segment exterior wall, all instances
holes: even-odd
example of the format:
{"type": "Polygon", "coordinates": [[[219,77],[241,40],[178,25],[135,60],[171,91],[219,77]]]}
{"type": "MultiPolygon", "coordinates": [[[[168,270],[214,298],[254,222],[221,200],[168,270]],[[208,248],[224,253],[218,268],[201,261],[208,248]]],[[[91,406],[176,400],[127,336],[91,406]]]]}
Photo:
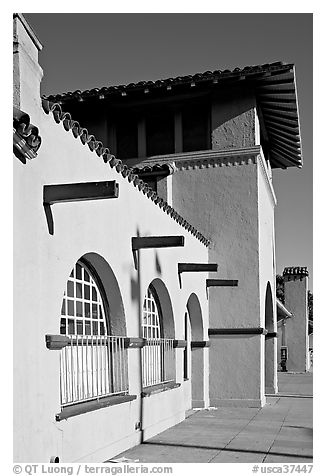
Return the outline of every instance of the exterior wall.
{"type": "Polygon", "coordinates": [[[146,438],[184,419],[182,372],[182,349],[176,349],[176,379],[182,387],[140,400],[140,382],[139,349],[129,349],[129,391],[138,397],[134,401],[106,408],[58,422],[54,418],[60,409],[59,392],[59,351],[47,350],[45,344],[45,334],[59,334],[61,304],[66,281],[75,262],[86,253],[96,253],[105,259],[112,269],[120,288],[128,336],[139,336],[140,310],[147,287],[154,278],[160,278],[165,284],[171,298],[175,323],[175,337],[183,339],[183,318],[188,298],[193,291],[198,297],[202,309],[206,338],[208,323],[208,306],[205,290],[205,274],[196,275],[184,280],[180,290],[177,271],[177,262],[207,262],[207,249],[192,235],[163,212],[150,200],[94,153],[84,146],[41,110],[35,107],[31,112],[33,122],[39,126],[42,144],[37,158],[24,165],[14,157],[14,317],[15,346],[14,351],[14,419],[15,461],[49,461],[51,456],[58,455],[62,461],[102,461],[139,442],[141,434],[134,426],[140,419],[142,405],[143,438],[146,438]],[[43,185],[92,181],[116,180],[120,187],[120,197],[116,199],[58,204],[52,205],[54,224],[54,235],[49,235],[43,205],[43,185]],[[131,247],[131,236],[185,235],[185,248],[143,250],[139,254],[139,270],[135,271],[131,247]]]}
{"type": "MultiPolygon", "coordinates": [[[[261,153],[258,162],[258,212],[259,228],[258,232],[259,248],[259,275],[260,297],[260,314],[263,319],[261,323],[262,327],[266,328],[268,332],[277,332],[276,303],[276,280],[275,257],[274,215],[274,208],[276,204],[276,200],[269,171],[262,152],[261,153]],[[270,286],[271,292],[271,302],[268,302],[268,286],[270,286]],[[269,304],[273,309],[268,309],[269,304]]],[[[277,337],[265,337],[265,351],[263,356],[265,361],[263,365],[265,368],[265,389],[266,393],[277,393],[277,337]]]]}
{"type": "Polygon", "coordinates": [[[255,108],[256,104],[253,92],[247,89],[231,88],[226,89],[214,94],[212,106],[212,112],[211,125],[212,133],[211,138],[213,150],[218,150],[234,148],[242,148],[259,144],[259,138],[255,108]]]}
{"type": "Polygon", "coordinates": [[[293,318],[287,320],[286,327],[286,335],[288,350],[288,356],[287,367],[288,371],[301,372],[309,371],[310,363],[308,348],[308,309],[307,304],[308,278],[304,276],[289,275],[291,276],[284,276],[284,287],[285,305],[288,310],[292,312],[293,318]]]}
{"type": "MultiPolygon", "coordinates": [[[[261,304],[265,297],[259,276],[260,266],[260,250],[258,238],[259,230],[258,182],[259,166],[255,161],[242,158],[239,150],[239,158],[217,161],[215,166],[190,167],[186,170],[179,171],[173,174],[173,206],[204,234],[210,238],[212,243],[209,252],[210,263],[218,263],[218,274],[210,276],[225,279],[239,279],[239,287],[209,288],[210,328],[258,328],[264,325],[264,311],[261,304]]],[[[264,337],[256,335],[239,337],[211,337],[210,358],[210,404],[215,406],[220,405],[239,405],[260,406],[265,402],[263,376],[264,370],[264,337]]]]}
{"type": "Polygon", "coordinates": [[[40,84],[43,74],[42,68],[38,65],[38,53],[42,48],[42,46],[29,26],[26,21],[21,15],[17,16],[15,13],[13,27],[13,102],[15,107],[30,111],[41,104],[40,89],[40,84]]]}

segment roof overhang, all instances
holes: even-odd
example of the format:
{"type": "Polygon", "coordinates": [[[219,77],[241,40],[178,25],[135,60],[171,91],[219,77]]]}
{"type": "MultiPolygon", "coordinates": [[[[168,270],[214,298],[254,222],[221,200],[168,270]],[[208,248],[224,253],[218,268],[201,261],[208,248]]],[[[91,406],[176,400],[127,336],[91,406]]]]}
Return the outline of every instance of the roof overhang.
{"type": "Polygon", "coordinates": [[[215,91],[222,87],[235,86],[247,87],[254,91],[260,118],[265,134],[264,146],[267,152],[272,168],[302,167],[302,160],[299,115],[294,65],[280,62],[268,64],[253,66],[248,66],[242,69],[209,71],[197,74],[154,81],[144,81],[122,85],[98,88],[82,91],[78,90],[61,94],[51,95],[45,98],[50,101],[59,103],[69,110],[69,105],[76,102],[103,101],[120,101],[124,105],[131,101],[141,98],[145,101],[181,95],[186,92],[190,94],[215,91]]]}

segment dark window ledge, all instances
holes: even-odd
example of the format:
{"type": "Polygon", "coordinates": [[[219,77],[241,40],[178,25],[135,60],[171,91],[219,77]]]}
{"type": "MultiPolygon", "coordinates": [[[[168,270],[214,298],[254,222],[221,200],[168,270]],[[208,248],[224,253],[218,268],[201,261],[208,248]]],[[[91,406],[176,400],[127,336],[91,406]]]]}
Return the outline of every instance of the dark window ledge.
{"type": "Polygon", "coordinates": [[[60,421],[75,416],[103,408],[127,402],[132,401],[138,397],[135,395],[115,395],[113,396],[109,396],[98,399],[85,402],[77,403],[67,406],[62,408],[62,411],[55,416],[56,421],[60,421]]]}
{"type": "Polygon", "coordinates": [[[143,397],[147,397],[151,395],[163,392],[172,389],[180,387],[181,383],[171,382],[167,382],[147,387],[141,392],[141,396],[143,397]]]}

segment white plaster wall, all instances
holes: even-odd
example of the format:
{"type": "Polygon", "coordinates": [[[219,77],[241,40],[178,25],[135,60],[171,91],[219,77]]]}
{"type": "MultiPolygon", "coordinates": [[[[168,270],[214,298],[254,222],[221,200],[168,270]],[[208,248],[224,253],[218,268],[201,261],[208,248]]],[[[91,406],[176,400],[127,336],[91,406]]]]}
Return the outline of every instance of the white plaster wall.
{"type": "MultiPolygon", "coordinates": [[[[112,268],[120,287],[126,318],[127,336],[139,336],[139,308],[148,285],[156,277],[164,281],[171,298],[175,322],[175,337],[182,340],[184,311],[190,294],[195,291],[201,304],[206,336],[208,323],[208,306],[205,290],[205,274],[195,274],[184,279],[180,290],[177,272],[177,262],[208,262],[207,248],[166,214],[156,205],[88,148],[41,110],[33,109],[33,121],[39,128],[43,143],[36,159],[24,165],[14,157],[14,415],[14,461],[49,461],[52,455],[58,455],[61,461],[102,461],[137,443],[140,435],[133,427],[140,417],[140,370],[137,349],[129,349],[130,394],[137,394],[137,400],[74,417],[62,422],[55,422],[55,414],[60,411],[59,392],[59,352],[46,349],[45,334],[59,334],[61,302],[66,281],[75,262],[85,253],[94,252],[102,256],[112,268]],[[58,204],[53,205],[54,235],[49,235],[43,205],[43,185],[116,179],[120,186],[120,195],[118,199],[58,204]],[[185,247],[140,251],[139,274],[134,268],[130,238],[139,235],[185,235],[185,247]]],[[[180,388],[146,398],[145,406],[144,435],[151,435],[185,418],[180,388]]],[[[179,383],[182,376],[182,352],[177,350],[176,376],[179,383]]]]}
{"type": "Polygon", "coordinates": [[[263,338],[261,335],[247,335],[243,336],[215,336],[211,337],[210,355],[210,405],[214,407],[227,406],[261,407],[265,402],[264,394],[261,387],[261,359],[262,347],[261,343],[263,338]]]}
{"type": "MultiPolygon", "coordinates": [[[[261,152],[261,157],[258,163],[258,214],[259,246],[259,260],[260,314],[261,319],[260,326],[266,328],[270,332],[277,332],[276,307],[276,287],[275,252],[274,219],[274,208],[276,204],[275,196],[272,183],[268,176],[267,164],[261,152]],[[273,325],[265,321],[265,315],[266,311],[265,306],[266,293],[268,282],[271,287],[273,303],[273,325]]],[[[265,341],[266,352],[262,352],[262,367],[266,369],[267,380],[265,383],[265,375],[262,373],[262,388],[266,388],[267,393],[277,393],[277,342],[276,337],[265,341]]]]}
{"type": "MultiPolygon", "coordinates": [[[[173,202],[178,211],[197,227],[202,233],[210,238],[212,242],[209,251],[210,263],[218,263],[218,272],[210,274],[210,278],[229,279],[237,279],[239,283],[238,287],[209,288],[210,323],[208,327],[215,328],[261,327],[263,320],[261,305],[261,289],[259,273],[260,265],[258,200],[258,181],[259,165],[251,161],[247,162],[240,159],[225,165],[207,168],[178,171],[173,176],[173,202]]],[[[260,406],[264,400],[263,378],[264,364],[263,356],[264,348],[262,339],[259,335],[255,337],[211,338],[212,344],[209,350],[210,358],[210,395],[211,405],[226,404],[227,400],[240,401],[260,406]]]]}
{"type": "Polygon", "coordinates": [[[272,184],[267,175],[267,168],[265,160],[261,153],[261,161],[258,162],[258,193],[259,245],[259,275],[260,297],[260,304],[261,326],[265,327],[265,299],[267,283],[269,282],[271,286],[273,298],[274,324],[274,332],[277,328],[276,319],[276,309],[275,294],[276,290],[275,271],[275,254],[274,217],[275,197],[272,184]]]}
{"type": "Polygon", "coordinates": [[[13,100],[15,106],[21,108],[23,111],[28,110],[33,116],[33,111],[39,108],[41,103],[40,88],[40,84],[43,74],[42,69],[38,63],[38,56],[40,45],[37,47],[19,18],[15,17],[13,24],[13,49],[14,53],[13,58],[13,68],[14,76],[13,87],[14,91],[13,100]]]}

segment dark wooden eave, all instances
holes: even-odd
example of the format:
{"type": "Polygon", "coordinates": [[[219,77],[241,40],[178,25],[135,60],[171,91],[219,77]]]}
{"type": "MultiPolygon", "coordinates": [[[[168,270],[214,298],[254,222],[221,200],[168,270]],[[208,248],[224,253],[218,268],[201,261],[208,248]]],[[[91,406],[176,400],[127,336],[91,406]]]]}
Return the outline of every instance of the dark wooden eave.
{"type": "Polygon", "coordinates": [[[221,87],[246,85],[255,92],[262,126],[266,134],[264,146],[272,167],[302,167],[302,159],[298,105],[294,65],[280,62],[236,68],[232,71],[228,70],[218,70],[178,77],[154,81],[143,81],[126,85],[112,86],[91,89],[84,91],[77,90],[73,92],[51,95],[46,98],[52,102],[58,102],[68,111],[71,104],[83,102],[87,104],[91,101],[95,104],[104,100],[110,103],[125,105],[136,100],[141,100],[149,103],[163,98],[172,97],[177,99],[183,95],[198,95],[211,92],[221,87]]]}

